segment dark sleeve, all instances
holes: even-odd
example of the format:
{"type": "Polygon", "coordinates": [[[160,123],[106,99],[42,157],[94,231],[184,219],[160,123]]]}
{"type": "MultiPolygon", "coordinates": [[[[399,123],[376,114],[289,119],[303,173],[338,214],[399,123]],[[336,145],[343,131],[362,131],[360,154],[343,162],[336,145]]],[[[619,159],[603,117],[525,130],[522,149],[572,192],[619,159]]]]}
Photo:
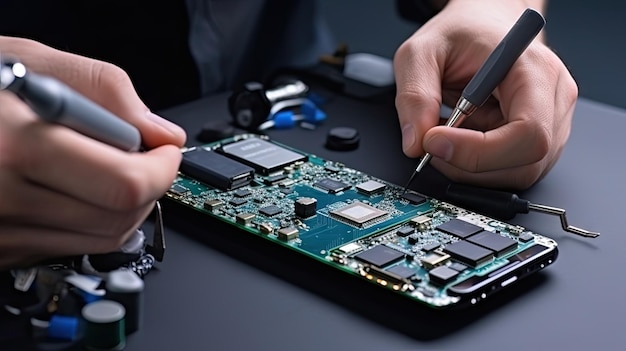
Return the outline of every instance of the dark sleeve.
{"type": "Polygon", "coordinates": [[[416,22],[422,24],[426,22],[435,15],[436,15],[438,11],[432,4],[431,0],[396,0],[396,7],[397,11],[401,18],[412,22],[416,22]]]}

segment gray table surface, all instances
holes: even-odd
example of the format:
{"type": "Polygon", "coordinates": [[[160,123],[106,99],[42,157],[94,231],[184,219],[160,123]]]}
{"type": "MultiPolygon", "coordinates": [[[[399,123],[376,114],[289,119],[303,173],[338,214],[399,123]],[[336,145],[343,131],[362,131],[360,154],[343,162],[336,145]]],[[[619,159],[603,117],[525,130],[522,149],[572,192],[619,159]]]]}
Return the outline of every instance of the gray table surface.
{"type": "MultiPolygon", "coordinates": [[[[624,325],[626,306],[623,301],[626,291],[626,246],[624,201],[626,197],[624,152],[626,148],[626,111],[580,98],[577,106],[570,140],[561,158],[549,175],[534,187],[520,195],[535,203],[565,208],[571,225],[601,232],[600,238],[586,239],[564,232],[557,217],[535,213],[519,215],[511,221],[553,238],[559,243],[560,256],[553,265],[528,282],[520,285],[518,291],[503,295],[503,300],[474,314],[465,313],[463,323],[430,335],[407,333],[413,325],[396,328],[390,323],[372,318],[323,296],[239,259],[174,228],[168,228],[166,259],[146,277],[145,303],[142,328],[128,338],[126,350],[480,350],[592,350],[623,350],[626,344],[624,325]]],[[[400,150],[400,132],[392,104],[364,103],[338,97],[327,105],[328,120],[315,131],[296,129],[268,133],[276,140],[331,160],[341,161],[352,167],[398,184],[404,184],[416,161],[403,156],[400,150]],[[326,131],[335,126],[351,126],[359,129],[362,138],[360,148],[350,152],[332,152],[323,147],[326,131]]],[[[224,94],[165,111],[161,114],[184,126],[189,131],[189,144],[199,144],[194,138],[200,126],[208,120],[229,119],[224,94]]],[[[384,306],[385,301],[368,301],[366,296],[361,306],[366,310],[372,305],[384,306]]],[[[407,311],[390,309],[386,318],[393,320],[407,311]]],[[[418,179],[415,186],[428,188],[430,179],[418,179]]]]}

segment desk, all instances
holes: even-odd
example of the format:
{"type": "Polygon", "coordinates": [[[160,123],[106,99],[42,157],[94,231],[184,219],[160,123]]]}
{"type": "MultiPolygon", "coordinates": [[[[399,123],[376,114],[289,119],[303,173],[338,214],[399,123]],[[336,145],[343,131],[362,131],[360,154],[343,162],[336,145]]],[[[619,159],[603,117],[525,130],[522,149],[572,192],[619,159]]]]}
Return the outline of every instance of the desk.
{"type": "MultiPolygon", "coordinates": [[[[622,299],[626,294],[626,243],[624,207],[619,199],[626,199],[624,150],[626,143],[621,131],[626,130],[626,112],[581,98],[576,110],[570,142],[552,172],[536,186],[520,195],[536,203],[565,208],[570,224],[602,233],[598,239],[585,239],[562,231],[557,217],[541,214],[519,215],[513,222],[553,238],[560,243],[560,255],[555,264],[519,287],[523,292],[504,295],[507,300],[468,319],[467,323],[435,337],[416,337],[369,318],[344,306],[215,249],[171,228],[167,232],[167,250],[164,262],[146,277],[145,306],[143,328],[129,338],[126,350],[455,350],[590,350],[595,349],[616,350],[625,348],[624,314],[626,309],[622,299]]],[[[416,161],[402,156],[397,118],[391,104],[367,104],[339,98],[327,104],[328,121],[316,131],[300,129],[269,132],[271,137],[286,144],[331,160],[342,161],[347,165],[398,184],[404,184],[416,161]],[[339,125],[358,127],[362,137],[360,149],[349,152],[332,152],[323,147],[326,130],[339,125]]],[[[194,139],[199,127],[209,119],[229,119],[224,96],[217,96],[164,111],[163,115],[182,125],[189,133],[189,144],[199,144],[194,139]]],[[[390,311],[388,317],[392,320],[398,311],[390,311]]]]}

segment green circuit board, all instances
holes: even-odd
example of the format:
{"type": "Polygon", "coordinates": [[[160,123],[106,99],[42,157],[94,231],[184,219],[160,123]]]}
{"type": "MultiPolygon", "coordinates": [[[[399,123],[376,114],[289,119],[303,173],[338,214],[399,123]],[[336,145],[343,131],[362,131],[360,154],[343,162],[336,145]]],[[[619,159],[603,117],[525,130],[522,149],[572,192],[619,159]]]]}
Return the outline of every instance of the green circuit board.
{"type": "Polygon", "coordinates": [[[216,219],[232,224],[234,228],[266,239],[287,250],[291,250],[416,301],[435,308],[473,305],[502,289],[554,262],[558,253],[556,241],[517,226],[505,223],[411,191],[338,163],[296,150],[259,135],[247,134],[185,150],[179,174],[166,196],[176,203],[207,216],[207,220],[216,219]]]}

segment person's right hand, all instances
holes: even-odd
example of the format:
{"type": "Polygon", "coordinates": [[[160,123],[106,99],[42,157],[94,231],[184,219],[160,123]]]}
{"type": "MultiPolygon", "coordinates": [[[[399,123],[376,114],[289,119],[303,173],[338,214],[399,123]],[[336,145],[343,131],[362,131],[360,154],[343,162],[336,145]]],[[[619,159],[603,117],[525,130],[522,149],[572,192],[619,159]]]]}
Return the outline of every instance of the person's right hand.
{"type": "Polygon", "coordinates": [[[0,269],[33,264],[43,259],[69,255],[111,252],[120,247],[142,223],[152,210],[155,202],[172,185],[181,159],[180,147],[185,143],[186,134],[181,128],[151,113],[137,95],[127,74],[114,65],[56,50],[36,42],[18,38],[0,37],[0,54],[18,58],[31,71],[54,77],[136,126],[140,131],[146,152],[128,153],[89,138],[63,126],[42,122],[29,107],[9,92],[0,92],[0,269]]]}

